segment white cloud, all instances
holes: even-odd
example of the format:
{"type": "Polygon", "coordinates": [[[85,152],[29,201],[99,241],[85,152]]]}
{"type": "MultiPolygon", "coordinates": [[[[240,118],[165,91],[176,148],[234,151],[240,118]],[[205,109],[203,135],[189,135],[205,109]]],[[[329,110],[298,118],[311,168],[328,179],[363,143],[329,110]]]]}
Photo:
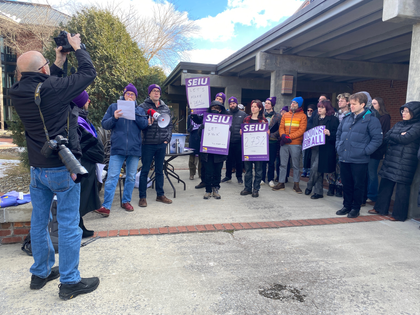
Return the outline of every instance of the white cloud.
{"type": "Polygon", "coordinates": [[[197,24],[201,27],[201,31],[193,37],[213,41],[228,41],[235,36],[235,25],[240,24],[250,26],[261,27],[265,27],[272,22],[278,22],[281,18],[290,16],[295,12],[302,3],[303,0],[228,0],[228,4],[227,9],[214,17],[210,16],[197,20],[197,24]]]}
{"type": "Polygon", "coordinates": [[[182,60],[180,61],[185,61],[201,63],[212,64],[216,64],[220,62],[228,57],[233,54],[236,50],[234,50],[226,48],[220,49],[214,48],[212,49],[198,49],[187,51],[187,53],[189,56],[189,60],[182,60]]]}

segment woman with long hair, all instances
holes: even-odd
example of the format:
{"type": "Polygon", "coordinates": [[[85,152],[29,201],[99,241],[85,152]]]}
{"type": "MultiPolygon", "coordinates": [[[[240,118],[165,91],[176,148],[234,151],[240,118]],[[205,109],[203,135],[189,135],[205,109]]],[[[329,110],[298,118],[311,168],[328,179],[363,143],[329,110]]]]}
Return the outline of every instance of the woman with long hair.
{"type": "Polygon", "coordinates": [[[325,100],[318,103],[318,115],[315,116],[313,120],[313,127],[321,126],[325,126],[324,132],[325,136],[325,144],[323,145],[313,147],[306,150],[312,150],[311,161],[311,168],[309,180],[305,191],[305,195],[310,195],[314,187],[314,193],[311,197],[311,199],[316,199],[323,198],[323,183],[324,173],[331,173],[335,172],[336,166],[336,149],[335,151],[336,134],[339,123],[339,119],[335,116],[335,112],[330,101],[325,100]]]}
{"type": "MultiPolygon", "coordinates": [[[[245,195],[252,194],[252,197],[258,197],[262,178],[262,161],[244,161],[245,169],[245,186],[244,190],[239,195],[245,195]],[[255,172],[254,181],[252,181],[253,175],[253,164],[255,167],[255,172]]],[[[258,124],[267,123],[268,125],[268,120],[264,116],[264,108],[260,100],[254,100],[251,105],[251,114],[244,119],[244,124],[258,124]]],[[[269,135],[270,133],[268,130],[267,132],[269,135]]]]}

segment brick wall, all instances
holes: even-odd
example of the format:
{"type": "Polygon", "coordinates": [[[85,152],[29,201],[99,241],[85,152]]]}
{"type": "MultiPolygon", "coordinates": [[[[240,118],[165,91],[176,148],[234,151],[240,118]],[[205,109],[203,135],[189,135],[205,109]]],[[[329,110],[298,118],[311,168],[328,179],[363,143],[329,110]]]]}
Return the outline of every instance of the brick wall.
{"type": "Polygon", "coordinates": [[[30,222],[16,222],[14,223],[1,223],[0,226],[0,238],[1,244],[21,243],[29,232],[30,228],[30,222]]]}
{"type": "Polygon", "coordinates": [[[407,86],[407,81],[377,80],[370,80],[366,81],[357,82],[353,84],[353,93],[361,91],[365,91],[369,92],[372,98],[377,97],[382,97],[385,103],[385,107],[391,116],[391,127],[397,122],[402,120],[401,115],[399,111],[401,106],[405,104],[406,100],[407,86]]]}

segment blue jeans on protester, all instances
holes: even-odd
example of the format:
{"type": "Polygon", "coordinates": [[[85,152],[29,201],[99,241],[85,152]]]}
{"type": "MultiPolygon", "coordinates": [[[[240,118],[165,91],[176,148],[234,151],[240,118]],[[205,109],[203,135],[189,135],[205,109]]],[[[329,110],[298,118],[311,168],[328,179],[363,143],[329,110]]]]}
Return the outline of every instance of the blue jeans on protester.
{"type": "Polygon", "coordinates": [[[101,205],[107,209],[111,208],[116,188],[121,171],[124,161],[126,161],[126,177],[125,181],[123,194],[122,203],[130,202],[132,197],[132,193],[135,185],[135,178],[138,164],[139,160],[139,156],[135,156],[131,155],[130,156],[120,155],[111,155],[110,157],[108,169],[108,175],[105,183],[104,196],[104,203],[101,205]]]}
{"type": "Polygon", "coordinates": [[[80,183],[76,184],[71,178],[69,173],[65,166],[55,168],[41,168],[31,167],[31,176],[30,191],[32,204],[33,208],[31,220],[31,230],[30,230],[32,250],[34,262],[30,269],[31,273],[41,278],[48,277],[55,262],[55,251],[48,230],[48,225],[50,218],[50,209],[54,194],[57,196],[57,214],[59,241],[58,247],[59,251],[59,263],[60,281],[64,284],[74,284],[80,282],[80,274],[78,269],[80,246],[82,235],[82,231],[79,227],[80,183]]]}
{"type": "Polygon", "coordinates": [[[367,198],[368,198],[373,201],[376,202],[378,195],[378,168],[380,161],[380,160],[375,159],[371,158],[368,165],[368,181],[367,198]]]}
{"type": "Polygon", "coordinates": [[[164,186],[163,164],[166,152],[167,143],[163,143],[161,144],[153,144],[149,145],[145,144],[142,145],[142,168],[140,177],[139,190],[139,198],[146,198],[147,182],[147,178],[153,158],[155,159],[155,167],[156,189],[157,197],[164,196],[163,184],[164,186]]]}

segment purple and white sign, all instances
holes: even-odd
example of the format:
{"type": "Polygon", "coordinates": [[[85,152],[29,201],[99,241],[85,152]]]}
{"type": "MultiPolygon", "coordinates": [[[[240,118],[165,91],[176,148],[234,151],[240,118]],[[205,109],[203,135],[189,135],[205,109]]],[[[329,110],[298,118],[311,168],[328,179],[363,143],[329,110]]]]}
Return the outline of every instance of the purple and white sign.
{"type": "Polygon", "coordinates": [[[325,126],[317,126],[305,132],[303,137],[302,150],[306,150],[307,149],[315,146],[324,145],[325,143],[325,133],[324,135],[325,126]]]}
{"type": "Polygon", "coordinates": [[[198,77],[194,78],[190,78],[185,80],[187,100],[192,114],[201,114],[208,111],[207,110],[209,107],[211,101],[210,82],[210,77],[198,77]]]}
{"type": "Polygon", "coordinates": [[[241,124],[242,134],[242,161],[269,161],[269,136],[267,131],[269,130],[267,123],[260,123],[256,124],[241,124]]]}
{"type": "Polygon", "coordinates": [[[232,122],[232,115],[227,115],[208,113],[204,113],[203,120],[204,128],[202,132],[201,143],[200,148],[200,152],[205,153],[209,153],[223,155],[228,155],[229,150],[230,136],[230,129],[232,122]]]}

